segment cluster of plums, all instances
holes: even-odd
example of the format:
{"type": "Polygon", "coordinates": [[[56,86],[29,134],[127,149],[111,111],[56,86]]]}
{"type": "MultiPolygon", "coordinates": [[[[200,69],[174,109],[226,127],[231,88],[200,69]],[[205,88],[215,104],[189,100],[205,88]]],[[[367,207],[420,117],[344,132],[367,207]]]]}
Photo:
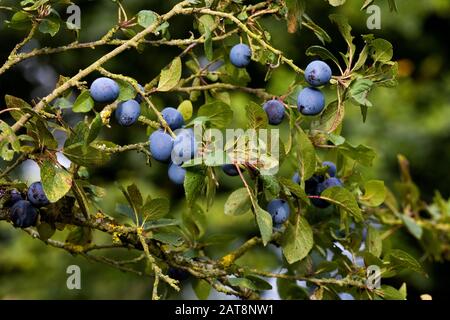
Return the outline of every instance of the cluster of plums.
{"type": "MultiPolygon", "coordinates": [[[[325,99],[323,94],[317,87],[327,84],[330,81],[332,74],[331,68],[324,61],[316,60],[308,64],[305,70],[305,79],[310,86],[305,88],[299,92],[297,99],[297,107],[300,113],[304,115],[316,115],[322,112],[325,106],[325,99]]],[[[273,125],[278,125],[283,121],[285,114],[285,109],[283,103],[277,99],[272,99],[264,103],[263,108],[267,115],[269,123],[273,125]]],[[[231,49],[229,58],[232,64],[237,67],[240,68],[246,67],[250,62],[252,53],[250,47],[245,44],[237,44],[231,49]]]]}
{"type": "MultiPolygon", "coordinates": [[[[312,177],[305,181],[305,191],[308,196],[321,196],[322,192],[329,188],[337,186],[341,187],[343,186],[342,181],[338,178],[336,176],[337,171],[336,166],[333,162],[327,161],[322,163],[322,167],[327,167],[327,175],[329,176],[315,174],[312,177]]],[[[330,204],[329,202],[323,199],[317,198],[311,198],[311,203],[315,206],[319,208],[327,208],[330,204]]],[[[300,183],[300,177],[298,173],[295,173],[292,179],[295,183],[300,183]]]]}
{"type": "Polygon", "coordinates": [[[10,218],[13,223],[15,227],[23,228],[27,228],[36,225],[37,221],[38,213],[37,209],[49,204],[50,203],[43,189],[41,182],[33,182],[28,189],[26,200],[22,198],[22,194],[15,189],[11,190],[10,197],[6,205],[11,206],[10,213],[10,218]]]}

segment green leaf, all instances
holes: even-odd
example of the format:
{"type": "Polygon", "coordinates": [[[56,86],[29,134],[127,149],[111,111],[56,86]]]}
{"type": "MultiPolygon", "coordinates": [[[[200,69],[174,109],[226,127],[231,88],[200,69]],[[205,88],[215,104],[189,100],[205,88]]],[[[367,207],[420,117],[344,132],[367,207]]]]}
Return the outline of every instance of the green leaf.
{"type": "Polygon", "coordinates": [[[69,233],[65,241],[71,244],[80,245],[84,246],[90,244],[92,241],[92,229],[88,227],[77,227],[69,233]]]}
{"type": "Polygon", "coordinates": [[[202,279],[195,279],[192,285],[192,287],[196,295],[199,300],[207,300],[209,296],[211,289],[211,288],[210,284],[206,281],[202,279]]]}
{"type": "Polygon", "coordinates": [[[419,240],[421,239],[423,234],[423,230],[421,226],[420,225],[416,223],[414,219],[408,216],[404,215],[400,215],[401,219],[402,219],[404,224],[409,232],[416,238],[419,240]]]}
{"type": "Polygon", "coordinates": [[[355,48],[353,44],[353,36],[351,35],[351,31],[352,29],[348,22],[348,20],[346,16],[337,14],[331,14],[329,17],[331,21],[337,25],[340,32],[344,38],[347,43],[348,47],[352,49],[353,53],[355,50],[355,48]]]}
{"type": "Polygon", "coordinates": [[[370,55],[375,64],[375,62],[378,62],[385,63],[390,61],[392,59],[393,55],[393,48],[392,44],[388,41],[380,38],[377,38],[370,42],[370,50],[369,48],[370,55]]]}
{"type": "Polygon", "coordinates": [[[367,97],[373,85],[373,81],[366,79],[357,79],[357,80],[353,82],[350,88],[349,93],[350,97],[354,100],[355,103],[366,107],[372,107],[372,103],[367,99],[367,97]]]}
{"type": "Polygon", "coordinates": [[[142,10],[137,14],[138,20],[138,24],[144,28],[147,28],[157,21],[158,17],[158,15],[154,12],[150,10],[142,10]]]}
{"type": "Polygon", "coordinates": [[[304,217],[298,216],[295,225],[289,223],[281,241],[284,256],[289,264],[299,261],[306,257],[312,248],[314,243],[312,230],[308,222],[304,217]]]}
{"type": "Polygon", "coordinates": [[[308,48],[306,52],[306,55],[311,56],[318,56],[324,60],[330,60],[334,62],[337,66],[339,66],[339,62],[337,58],[327,49],[321,46],[316,45],[308,48]]]}
{"type": "Polygon", "coordinates": [[[247,122],[247,128],[256,129],[262,129],[267,128],[268,124],[268,120],[266,112],[265,112],[261,106],[256,103],[252,101],[250,101],[250,103],[246,106],[247,122]]]}
{"type": "Polygon", "coordinates": [[[170,209],[170,204],[168,199],[162,198],[158,198],[156,199],[152,199],[146,202],[142,209],[142,213],[143,217],[150,221],[152,220],[156,220],[160,219],[168,214],[170,209]]]}
{"type": "Polygon", "coordinates": [[[291,280],[279,278],[276,280],[278,293],[281,299],[286,300],[305,300],[309,299],[309,296],[305,289],[302,288],[298,286],[296,282],[291,280]]]}
{"type": "Polygon", "coordinates": [[[43,19],[39,25],[39,30],[40,32],[45,34],[45,33],[49,34],[53,37],[57,34],[60,28],[60,23],[57,17],[51,17],[49,18],[43,19]]]}
{"type": "Polygon", "coordinates": [[[178,83],[181,77],[182,71],[182,63],[180,58],[176,57],[172,62],[169,68],[162,71],[158,85],[157,90],[163,92],[168,91],[175,87],[178,83]]]}
{"type": "Polygon", "coordinates": [[[206,230],[206,225],[207,223],[205,214],[202,208],[196,204],[184,211],[182,215],[183,224],[190,233],[191,233],[195,240],[199,239],[205,234],[206,230]]]}
{"type": "Polygon", "coordinates": [[[74,103],[72,109],[73,112],[80,113],[84,113],[89,112],[93,108],[95,104],[94,101],[91,96],[89,90],[83,90],[77,98],[74,103]]]}
{"type": "Polygon", "coordinates": [[[289,192],[309,205],[310,201],[305,192],[299,185],[295,183],[290,179],[282,177],[280,177],[279,180],[280,184],[289,190],[289,192]]]}
{"type": "Polygon", "coordinates": [[[153,239],[163,243],[166,244],[174,246],[179,246],[183,244],[183,238],[180,236],[174,233],[160,232],[162,233],[153,233],[151,237],[153,239]]]}
{"type": "Polygon", "coordinates": [[[187,121],[192,118],[193,112],[193,106],[191,101],[189,100],[185,100],[179,105],[177,110],[182,114],[184,120],[187,121]]]}
{"type": "Polygon", "coordinates": [[[142,206],[143,204],[143,199],[141,193],[136,185],[133,183],[127,187],[127,191],[131,201],[135,207],[136,208],[138,208],[142,206]]]}
{"type": "Polygon", "coordinates": [[[379,258],[382,252],[382,241],[381,234],[378,230],[371,226],[369,226],[367,231],[366,244],[367,249],[372,255],[379,258]]]}
{"type": "Polygon", "coordinates": [[[184,183],[184,187],[186,196],[186,200],[188,204],[188,206],[192,206],[197,198],[201,193],[206,184],[205,179],[205,170],[203,167],[199,168],[195,167],[186,168],[186,173],[184,183]]]}
{"type": "Polygon", "coordinates": [[[311,141],[308,136],[303,130],[299,128],[298,131],[297,137],[299,149],[300,161],[300,169],[299,173],[303,180],[307,180],[314,174],[316,166],[316,155],[314,147],[311,141]]]}
{"type": "Polygon", "coordinates": [[[419,262],[413,257],[409,254],[401,250],[397,249],[392,249],[394,250],[389,251],[388,255],[386,259],[387,260],[391,262],[394,266],[394,267],[398,267],[403,269],[407,269],[421,274],[425,274],[425,272],[419,262]]]}
{"type": "Polygon", "coordinates": [[[225,103],[221,101],[213,101],[215,102],[208,103],[200,107],[198,111],[198,117],[206,117],[211,127],[218,128],[225,128],[229,125],[233,118],[233,112],[230,107],[230,106],[225,103]]]}
{"type": "Polygon", "coordinates": [[[359,145],[355,147],[351,145],[347,142],[346,142],[342,145],[338,146],[338,148],[339,152],[343,154],[343,155],[352,159],[356,161],[365,166],[372,166],[373,160],[375,159],[376,155],[375,151],[371,148],[364,145],[359,145]]]}
{"type": "Polygon", "coordinates": [[[45,241],[52,237],[55,234],[56,230],[56,229],[49,224],[44,222],[42,223],[41,223],[37,226],[37,230],[39,234],[39,239],[43,241],[45,241]]]}
{"type": "Polygon", "coordinates": [[[406,298],[403,293],[391,286],[386,285],[382,285],[380,291],[381,289],[381,293],[380,296],[384,298],[382,299],[389,300],[405,300],[406,298]]]}
{"type": "Polygon", "coordinates": [[[356,222],[360,222],[364,220],[363,219],[362,213],[352,193],[345,188],[336,186],[337,187],[332,187],[327,189],[322,193],[320,197],[336,205],[350,214],[354,218],[356,222]]]}
{"type": "Polygon", "coordinates": [[[272,219],[271,215],[266,211],[262,209],[258,204],[255,209],[256,220],[260,231],[263,244],[265,247],[267,245],[271,238],[273,230],[272,219]]]}
{"type": "Polygon", "coordinates": [[[71,147],[65,148],[64,147],[63,154],[70,160],[79,165],[88,167],[95,166],[99,166],[109,161],[110,155],[91,146],[85,147],[81,145],[72,145],[71,147]]]}
{"type": "Polygon", "coordinates": [[[43,189],[47,197],[50,202],[55,202],[65,196],[72,186],[72,177],[70,173],[56,165],[52,162],[48,160],[45,160],[40,167],[41,172],[40,172],[43,189]]]}
{"type": "Polygon", "coordinates": [[[252,203],[250,197],[246,188],[241,188],[234,191],[228,198],[225,203],[224,210],[225,215],[241,215],[247,213],[251,208],[252,203]]]}
{"type": "Polygon", "coordinates": [[[257,276],[253,275],[247,275],[246,278],[250,280],[258,290],[270,290],[272,289],[272,285],[270,283],[263,279],[257,276]]]}
{"type": "Polygon", "coordinates": [[[316,36],[323,44],[326,42],[331,42],[332,40],[331,38],[326,31],[314,22],[308,15],[304,14],[303,17],[304,19],[303,24],[308,28],[312,30],[316,36]]]}
{"type": "Polygon", "coordinates": [[[119,86],[120,91],[119,96],[117,99],[119,101],[125,101],[130,100],[135,98],[137,93],[135,89],[132,84],[127,81],[125,81],[121,79],[115,79],[116,82],[119,86]]]}
{"type": "Polygon", "coordinates": [[[254,285],[252,281],[246,278],[228,278],[228,280],[231,286],[241,287],[246,288],[252,290],[257,290],[256,286],[254,285]]]}
{"type": "Polygon", "coordinates": [[[151,221],[147,221],[144,225],[143,227],[146,231],[154,229],[166,227],[179,225],[179,221],[178,221],[174,219],[158,219],[160,220],[151,221]]]}
{"type": "Polygon", "coordinates": [[[384,185],[384,182],[380,180],[370,180],[365,183],[364,188],[365,192],[364,195],[360,196],[360,201],[365,205],[372,207],[377,207],[381,205],[384,201],[386,197],[386,189],[384,185]]]}

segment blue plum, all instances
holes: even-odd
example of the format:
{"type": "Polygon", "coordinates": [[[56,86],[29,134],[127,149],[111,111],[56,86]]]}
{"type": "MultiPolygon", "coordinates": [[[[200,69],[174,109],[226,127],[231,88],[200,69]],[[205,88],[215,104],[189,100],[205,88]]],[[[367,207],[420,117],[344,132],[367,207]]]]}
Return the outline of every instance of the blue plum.
{"type": "Polygon", "coordinates": [[[184,183],[186,173],[186,169],[173,163],[169,166],[168,173],[169,179],[174,183],[178,185],[183,185],[184,183]]]}
{"type": "Polygon", "coordinates": [[[247,66],[250,62],[252,53],[250,48],[248,45],[244,44],[238,44],[234,46],[233,46],[230,52],[230,60],[233,65],[239,68],[243,68],[247,66]]]}
{"type": "Polygon", "coordinates": [[[315,60],[308,64],[305,70],[305,79],[310,85],[315,87],[323,85],[329,83],[330,79],[331,79],[332,73],[331,69],[328,64],[324,62],[319,60],[315,60]]]}
{"type": "Polygon", "coordinates": [[[153,158],[156,160],[163,162],[167,162],[170,158],[172,151],[174,143],[174,139],[170,135],[166,133],[162,130],[157,130],[151,134],[149,138],[150,146],[149,148],[153,158]]]}
{"type": "Polygon", "coordinates": [[[330,177],[335,177],[337,172],[337,170],[336,166],[333,162],[329,161],[324,161],[322,164],[322,166],[326,167],[327,165],[328,169],[327,171],[330,177]]]}
{"type": "Polygon", "coordinates": [[[170,107],[166,107],[168,108],[164,108],[161,112],[162,116],[172,130],[175,130],[181,128],[184,124],[184,120],[182,115],[177,109],[170,107]]]}
{"type": "MultiPolygon", "coordinates": [[[[235,165],[233,164],[224,164],[223,166],[222,164],[222,169],[225,174],[229,176],[238,176],[239,174],[239,173],[235,165]]],[[[242,168],[241,171],[243,171],[242,168]]]]}
{"type": "Polygon", "coordinates": [[[42,183],[40,182],[35,182],[30,185],[27,193],[27,197],[30,202],[35,206],[37,207],[41,207],[46,205],[50,203],[43,189],[42,183]]]}
{"type": "Polygon", "coordinates": [[[173,279],[180,281],[183,281],[188,279],[190,274],[186,271],[182,269],[179,268],[169,267],[168,272],[168,276],[173,279]]]}
{"type": "Polygon", "coordinates": [[[197,145],[193,129],[181,129],[177,130],[172,152],[171,158],[173,163],[180,165],[189,160],[195,157],[197,150],[197,145]]]}
{"type": "Polygon", "coordinates": [[[120,92],[120,88],[118,84],[113,79],[102,77],[95,80],[91,85],[90,90],[90,94],[93,99],[97,102],[102,103],[109,103],[115,101],[119,96],[120,92]]]}
{"type": "Polygon", "coordinates": [[[269,123],[273,125],[277,125],[281,123],[283,121],[285,114],[285,110],[284,106],[280,101],[276,99],[272,99],[264,103],[263,108],[267,115],[269,123]]]}
{"type": "Polygon", "coordinates": [[[320,113],[324,109],[325,105],[325,99],[323,93],[319,89],[306,87],[299,94],[297,100],[297,106],[299,111],[304,115],[316,115],[320,113]]]}
{"type": "Polygon", "coordinates": [[[23,228],[27,228],[36,225],[38,213],[31,203],[30,201],[24,200],[20,200],[13,205],[10,212],[10,217],[15,227],[23,228]]]}
{"type": "Polygon", "coordinates": [[[127,100],[129,101],[122,102],[119,104],[115,112],[115,116],[117,121],[119,125],[127,127],[132,125],[136,122],[139,117],[141,112],[141,108],[138,102],[134,100],[127,100]]]}
{"type": "Polygon", "coordinates": [[[271,215],[272,216],[273,224],[275,225],[279,225],[284,223],[288,218],[290,213],[290,209],[288,204],[285,200],[279,199],[274,199],[268,203],[267,210],[271,215]]]}
{"type": "Polygon", "coordinates": [[[297,184],[300,184],[301,179],[299,173],[297,172],[296,171],[292,177],[292,181],[297,184]]]}

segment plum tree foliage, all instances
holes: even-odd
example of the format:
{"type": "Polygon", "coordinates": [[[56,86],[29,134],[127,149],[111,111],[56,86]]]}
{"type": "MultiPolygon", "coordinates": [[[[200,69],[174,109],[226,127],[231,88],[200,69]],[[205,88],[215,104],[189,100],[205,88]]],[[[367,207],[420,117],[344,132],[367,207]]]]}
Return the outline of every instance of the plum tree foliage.
{"type": "MultiPolygon", "coordinates": [[[[0,76],[22,61],[37,56],[107,46],[109,52],[77,73],[62,75],[53,91],[38,101],[28,101],[6,94],[0,122],[0,154],[3,160],[0,176],[0,219],[11,223],[50,246],[92,259],[118,269],[153,277],[152,299],[163,298],[163,285],[179,292],[187,275],[195,280],[194,288],[199,297],[207,297],[210,289],[247,299],[255,299],[273,286],[266,279],[276,278],[280,297],[284,299],[338,299],[338,293],[347,292],[359,299],[406,299],[406,286],[373,288],[366,283],[367,268],[374,264],[381,268],[383,278],[396,277],[404,270],[424,274],[424,270],[413,254],[387,244],[386,239],[402,227],[422,244],[424,258],[431,260],[448,259],[450,205],[437,193],[433,204],[424,203],[409,173],[407,160],[399,155],[401,175],[399,200],[380,180],[368,180],[361,172],[360,167],[370,166],[376,155],[373,149],[364,145],[354,145],[341,135],[346,107],[358,106],[365,122],[372,105],[368,94],[378,87],[395,87],[397,67],[390,42],[370,34],[360,35],[365,45],[357,49],[351,27],[344,16],[333,14],[329,18],[342,37],[334,40],[307,14],[305,0],[236,1],[226,0],[189,0],[178,2],[168,12],[153,12],[148,7],[137,13],[128,12],[126,2],[114,1],[120,10],[118,20],[104,36],[90,43],[76,42],[22,52],[24,45],[40,33],[52,38],[66,26],[56,10],[70,1],[28,0],[8,9],[7,27],[28,31],[0,68],[0,76]],[[183,150],[181,163],[169,163],[171,150],[191,139],[188,129],[177,135],[174,130],[184,125],[190,129],[195,119],[205,128],[226,129],[233,119],[229,93],[236,90],[252,95],[252,100],[245,110],[247,128],[259,129],[282,123],[288,130],[280,146],[280,162],[290,162],[291,176],[262,175],[258,163],[233,163],[223,165],[223,171],[241,181],[243,186],[230,194],[223,210],[226,215],[253,215],[254,235],[237,248],[220,258],[206,256],[204,248],[233,243],[233,239],[206,231],[207,212],[214,201],[221,165],[189,164],[193,150],[183,150]],[[118,186],[123,194],[123,203],[117,205],[117,212],[102,212],[96,204],[102,201],[103,191],[89,180],[89,168],[105,165],[113,154],[142,151],[149,160],[167,161],[170,180],[184,187],[186,211],[176,220],[168,199],[143,194],[137,185],[118,186]],[[107,70],[105,64],[111,60],[120,60],[122,52],[154,46],[179,47],[179,54],[154,78],[141,85],[132,77],[107,70]],[[258,21],[263,17],[287,20],[286,33],[314,33],[322,44],[310,46],[306,53],[322,69],[324,80],[313,81],[310,69],[306,80],[304,69],[308,63],[297,65],[270,41],[272,36],[258,21]],[[293,70],[297,76],[283,95],[277,98],[262,88],[249,87],[250,75],[245,67],[250,63],[266,69],[265,82],[281,64],[293,70]],[[120,145],[99,138],[100,132],[109,128],[115,111],[119,122],[146,130],[150,140],[128,145],[120,145]],[[236,261],[257,246],[269,251],[269,246],[282,251],[281,273],[251,268],[236,261]],[[28,158],[36,161],[41,168],[41,183],[29,189],[25,183],[11,178],[11,172],[28,158]],[[100,258],[91,250],[110,250],[128,248],[147,259],[147,268],[140,270],[138,265],[100,258]],[[182,15],[192,18],[192,38],[172,39],[170,35],[171,21],[182,15]],[[163,92],[179,95],[181,103],[177,107],[159,111],[152,100],[163,92]],[[84,120],[71,127],[63,113],[65,107],[84,115],[84,120]],[[110,235],[111,244],[105,245],[93,243],[93,232],[110,235]],[[331,41],[346,43],[346,52],[333,52],[326,48],[331,41]],[[70,229],[65,243],[52,239],[56,231],[70,229]],[[72,161],[69,168],[63,167],[56,159],[58,151],[72,161]],[[59,146],[54,136],[55,131],[65,132],[67,138],[63,146],[59,146]],[[323,85],[334,93],[321,103],[323,85]],[[101,78],[90,85],[84,78],[92,74],[101,78]],[[276,108],[263,107],[264,103],[273,99],[276,108]],[[308,290],[298,285],[297,280],[306,280],[308,290]],[[354,258],[343,255],[336,241],[354,258]],[[333,167],[323,160],[331,160],[338,165],[333,167]],[[334,71],[330,80],[327,65],[334,71]]],[[[346,1],[330,1],[335,7],[346,1]]],[[[362,1],[363,8],[374,1],[362,1]]]]}

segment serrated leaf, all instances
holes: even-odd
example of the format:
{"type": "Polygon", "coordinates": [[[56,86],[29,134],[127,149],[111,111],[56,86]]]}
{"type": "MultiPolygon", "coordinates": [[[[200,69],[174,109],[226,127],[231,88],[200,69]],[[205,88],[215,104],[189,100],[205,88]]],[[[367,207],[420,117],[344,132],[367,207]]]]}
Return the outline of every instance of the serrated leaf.
{"type": "Polygon", "coordinates": [[[158,15],[154,12],[150,10],[141,10],[137,15],[138,20],[138,24],[144,28],[148,28],[150,26],[154,23],[155,23],[158,17],[158,15]]]}
{"type": "Polygon", "coordinates": [[[367,230],[366,245],[367,248],[370,253],[374,256],[379,258],[382,252],[382,241],[381,234],[378,230],[371,226],[369,226],[367,230]]]}
{"type": "Polygon", "coordinates": [[[308,48],[306,52],[306,55],[311,56],[318,56],[324,60],[330,60],[334,62],[337,66],[339,66],[339,62],[337,58],[327,49],[321,46],[319,46],[315,45],[308,48]]]}
{"type": "Polygon", "coordinates": [[[162,232],[164,233],[153,233],[151,237],[151,238],[160,242],[174,246],[180,246],[183,242],[183,238],[180,236],[174,233],[162,232]]]}
{"type": "Polygon", "coordinates": [[[389,251],[387,259],[389,261],[396,267],[398,267],[410,270],[421,274],[425,274],[425,272],[422,267],[420,263],[413,257],[409,254],[404,251],[398,249],[394,249],[390,251],[389,251]]]}
{"type": "Polygon", "coordinates": [[[91,243],[92,241],[92,229],[88,227],[77,227],[69,233],[66,239],[66,242],[77,245],[81,245],[84,246],[91,243]]]}
{"type": "Polygon", "coordinates": [[[156,220],[160,219],[168,214],[170,209],[170,204],[168,199],[162,198],[157,198],[146,202],[142,209],[142,213],[143,217],[150,221],[151,220],[156,220]]]}
{"type": "Polygon", "coordinates": [[[358,104],[367,107],[372,107],[372,104],[367,98],[373,85],[373,81],[366,79],[357,79],[357,80],[353,82],[350,88],[349,93],[350,97],[358,104]]]}
{"type": "Polygon", "coordinates": [[[281,241],[284,256],[289,264],[299,261],[306,257],[312,248],[314,243],[312,230],[308,222],[304,217],[298,216],[294,226],[290,222],[288,225],[281,241]]]}
{"type": "Polygon", "coordinates": [[[215,102],[208,103],[200,107],[198,111],[198,117],[205,117],[210,125],[210,127],[219,128],[225,128],[229,125],[233,118],[233,112],[230,107],[230,106],[225,103],[221,101],[213,101],[215,102]]]}
{"type": "Polygon", "coordinates": [[[161,73],[160,79],[158,85],[157,90],[163,92],[168,91],[175,87],[178,83],[181,77],[182,71],[182,63],[180,58],[176,57],[172,62],[168,69],[163,70],[161,73]]]}
{"type": "Polygon", "coordinates": [[[361,196],[360,197],[360,201],[366,205],[372,207],[377,207],[383,203],[386,197],[386,189],[384,185],[384,182],[380,180],[370,180],[365,183],[364,186],[365,193],[361,196]]]}
{"type": "Polygon", "coordinates": [[[228,198],[225,203],[224,210],[225,215],[241,215],[247,213],[251,208],[252,203],[251,202],[250,197],[246,188],[241,188],[234,191],[228,198]]]}
{"type": "Polygon", "coordinates": [[[307,180],[314,174],[316,165],[316,155],[314,147],[311,141],[308,136],[303,130],[299,128],[297,132],[297,136],[298,144],[300,159],[300,175],[303,180],[307,180]]]}
{"type": "Polygon", "coordinates": [[[52,37],[56,35],[60,29],[60,23],[57,17],[51,17],[42,20],[39,25],[39,31],[42,33],[50,34],[52,37]]]}
{"type": "Polygon", "coordinates": [[[404,215],[400,215],[401,219],[402,219],[404,224],[409,232],[416,238],[419,240],[421,239],[423,234],[423,230],[421,226],[419,224],[418,225],[414,219],[408,216],[404,215]]]}
{"type": "Polygon", "coordinates": [[[206,184],[205,179],[205,169],[203,168],[190,167],[185,169],[187,169],[184,182],[184,187],[186,196],[186,200],[188,204],[188,206],[192,206],[197,198],[201,193],[206,184]]]}
{"type": "Polygon", "coordinates": [[[279,177],[280,184],[288,189],[293,195],[302,200],[308,204],[310,203],[310,201],[305,192],[301,187],[301,186],[295,183],[290,179],[282,177],[280,179],[279,177]]]}
{"type": "Polygon", "coordinates": [[[260,129],[267,128],[268,124],[268,120],[266,112],[265,112],[261,106],[256,103],[252,101],[250,101],[250,103],[246,106],[247,122],[247,128],[256,129],[260,129]]]}
{"type": "Polygon", "coordinates": [[[354,218],[357,223],[363,221],[363,218],[361,210],[358,205],[352,193],[345,188],[336,186],[337,187],[332,187],[327,189],[322,193],[320,197],[336,205],[350,214],[354,218]]]}
{"type": "Polygon", "coordinates": [[[382,299],[389,300],[405,300],[406,298],[403,293],[391,286],[386,285],[382,285],[380,291],[381,289],[381,293],[380,296],[384,298],[382,299]]]}
{"type": "Polygon", "coordinates": [[[272,219],[271,215],[266,211],[261,208],[260,208],[258,204],[255,209],[255,213],[257,224],[259,228],[261,235],[262,241],[264,246],[266,246],[270,240],[272,235],[273,230],[272,219]]]}
{"type": "Polygon", "coordinates": [[[371,148],[361,144],[356,147],[355,147],[351,145],[347,142],[346,142],[342,145],[338,146],[338,148],[339,152],[348,157],[356,161],[365,166],[372,166],[373,160],[375,159],[376,155],[375,151],[371,148]]]}
{"type": "Polygon", "coordinates": [[[89,112],[93,108],[95,104],[94,101],[91,96],[89,90],[83,90],[77,98],[74,103],[72,109],[73,112],[80,113],[84,113],[89,112]]]}
{"type": "Polygon", "coordinates": [[[211,289],[211,288],[210,284],[206,281],[202,279],[195,279],[192,285],[192,287],[198,299],[203,300],[204,300],[208,299],[211,289]]]}
{"type": "Polygon", "coordinates": [[[252,281],[246,278],[229,278],[228,280],[231,286],[236,286],[246,288],[252,290],[257,290],[256,286],[254,285],[252,281]]]}
{"type": "Polygon", "coordinates": [[[72,177],[70,173],[56,165],[52,161],[46,160],[40,165],[40,172],[42,185],[45,193],[47,197],[50,202],[55,202],[62,198],[71,189],[72,185],[72,177]]]}

